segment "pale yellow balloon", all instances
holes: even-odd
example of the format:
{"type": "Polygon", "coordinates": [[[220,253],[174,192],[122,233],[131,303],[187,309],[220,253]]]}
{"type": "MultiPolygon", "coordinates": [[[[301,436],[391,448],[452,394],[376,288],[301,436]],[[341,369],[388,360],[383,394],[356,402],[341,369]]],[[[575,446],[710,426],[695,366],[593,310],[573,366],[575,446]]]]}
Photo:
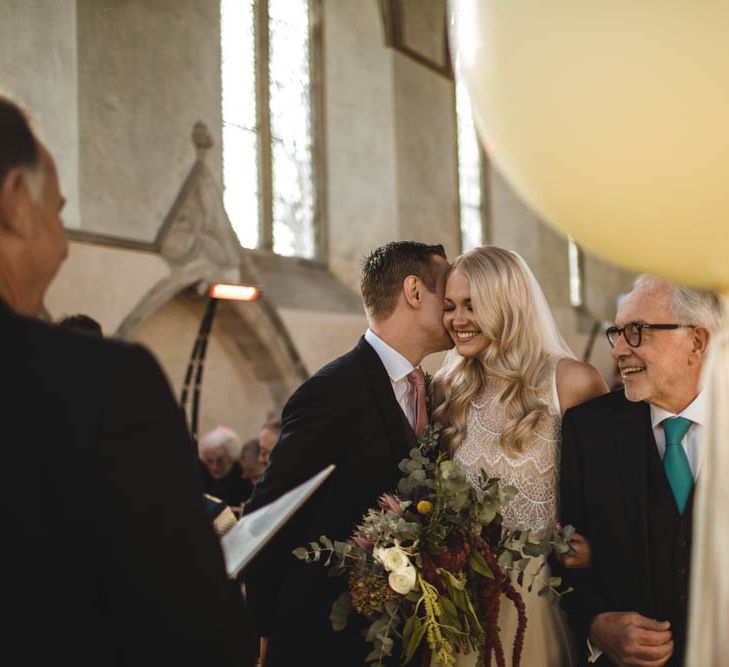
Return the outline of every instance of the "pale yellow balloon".
{"type": "Polygon", "coordinates": [[[658,274],[675,281],[705,287],[729,287],[729,0],[455,0],[455,29],[462,68],[473,102],[477,125],[493,158],[525,200],[549,221],[575,237],[584,247],[626,268],[658,274]]]}

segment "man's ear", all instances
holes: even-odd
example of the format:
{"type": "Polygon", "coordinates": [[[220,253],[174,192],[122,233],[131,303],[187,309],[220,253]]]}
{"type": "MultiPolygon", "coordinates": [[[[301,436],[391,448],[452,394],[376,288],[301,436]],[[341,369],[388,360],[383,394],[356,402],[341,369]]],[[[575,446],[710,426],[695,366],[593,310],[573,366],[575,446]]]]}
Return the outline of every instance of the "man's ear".
{"type": "Polygon", "coordinates": [[[20,168],[13,168],[7,174],[0,187],[0,226],[7,233],[25,235],[27,217],[24,213],[28,204],[29,194],[25,175],[20,168]]]}
{"type": "Polygon", "coordinates": [[[414,275],[408,275],[403,282],[403,291],[407,304],[414,308],[420,308],[422,301],[421,291],[423,286],[418,277],[414,275]]]}
{"type": "Polygon", "coordinates": [[[692,345],[692,352],[702,356],[706,353],[710,337],[709,331],[704,327],[699,326],[693,330],[692,345]]]}

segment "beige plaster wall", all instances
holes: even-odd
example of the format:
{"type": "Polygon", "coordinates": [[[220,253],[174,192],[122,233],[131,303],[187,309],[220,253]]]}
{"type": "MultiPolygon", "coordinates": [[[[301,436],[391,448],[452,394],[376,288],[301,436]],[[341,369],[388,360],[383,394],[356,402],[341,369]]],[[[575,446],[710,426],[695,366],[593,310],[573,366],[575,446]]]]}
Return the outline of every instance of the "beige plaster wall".
{"type": "Polygon", "coordinates": [[[328,362],[353,348],[368,326],[364,315],[321,312],[306,310],[280,309],[279,313],[308,371],[311,375],[328,362]]]}
{"type": "MultiPolygon", "coordinates": [[[[200,435],[220,424],[228,426],[237,432],[245,439],[255,434],[274,407],[266,387],[257,380],[250,366],[237,350],[236,345],[222,330],[214,326],[209,339],[202,385],[200,412],[200,435]]],[[[174,298],[142,324],[136,335],[135,339],[153,351],[168,375],[175,394],[179,398],[191,350],[203,315],[204,303],[199,304],[180,298],[174,298]]],[[[192,406],[190,397],[188,409],[192,406]]]]}
{"type": "Polygon", "coordinates": [[[324,79],[327,143],[326,166],[328,194],[328,209],[329,263],[333,272],[348,285],[355,287],[361,259],[367,251],[397,237],[397,182],[395,158],[395,127],[392,53],[384,47],[382,23],[378,11],[378,3],[359,0],[324,0],[324,79]]]}
{"type": "Polygon", "coordinates": [[[0,5],[0,91],[17,101],[29,111],[37,132],[55,157],[62,189],[67,200],[63,216],[66,227],[78,227],[80,223],[79,208],[79,181],[76,28],[75,0],[1,0],[0,5]]]}
{"type": "Polygon", "coordinates": [[[218,0],[77,0],[78,28],[78,81],[82,227],[93,231],[145,241],[152,240],[171,206],[194,159],[190,137],[193,125],[198,120],[206,123],[217,143],[207,160],[219,182],[221,170],[220,130],[221,126],[219,8],[218,0]]]}
{"type": "Polygon", "coordinates": [[[439,74],[397,51],[392,51],[394,61],[396,138],[398,201],[398,237],[432,243],[443,243],[449,257],[455,257],[461,249],[457,171],[457,140],[453,81],[439,74]]]}
{"type": "Polygon", "coordinates": [[[152,253],[77,242],[70,242],[69,255],[48,291],[45,302],[46,308],[54,319],[77,313],[87,314],[98,321],[107,335],[112,335],[131,310],[138,304],[149,289],[169,273],[168,266],[160,256],[152,253]]]}

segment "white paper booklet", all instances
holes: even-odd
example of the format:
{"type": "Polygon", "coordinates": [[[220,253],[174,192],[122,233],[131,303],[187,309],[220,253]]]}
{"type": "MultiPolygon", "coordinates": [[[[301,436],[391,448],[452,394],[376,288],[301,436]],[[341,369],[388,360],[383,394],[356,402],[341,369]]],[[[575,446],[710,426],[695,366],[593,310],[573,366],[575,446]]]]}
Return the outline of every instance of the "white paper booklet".
{"type": "Polygon", "coordinates": [[[305,482],[283,495],[275,501],[253,512],[249,515],[244,515],[242,519],[221,538],[221,542],[228,575],[233,578],[290,518],[334,470],[335,466],[332,464],[305,482]]]}

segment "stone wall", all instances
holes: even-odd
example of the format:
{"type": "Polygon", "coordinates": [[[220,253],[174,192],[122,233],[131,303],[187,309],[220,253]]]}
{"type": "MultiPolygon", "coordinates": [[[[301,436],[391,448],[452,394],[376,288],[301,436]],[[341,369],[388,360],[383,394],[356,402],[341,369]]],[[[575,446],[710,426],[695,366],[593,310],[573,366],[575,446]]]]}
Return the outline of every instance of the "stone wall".
{"type": "MultiPolygon", "coordinates": [[[[66,226],[92,233],[85,241],[77,240],[48,297],[46,306],[53,318],[82,311],[97,319],[111,335],[136,311],[145,314],[130,330],[160,356],[177,393],[201,312],[173,289],[168,302],[139,310],[139,304],[172,270],[151,243],[170,212],[194,160],[189,138],[194,122],[203,120],[214,142],[206,157],[211,196],[221,188],[219,0],[4,0],[0,5],[0,88],[28,106],[56,159],[68,204],[64,214],[66,226]],[[132,240],[124,246],[92,234],[132,240]]],[[[217,328],[204,393],[203,429],[220,421],[249,432],[248,425],[261,422],[299,381],[294,362],[285,359],[288,341],[309,373],[352,346],[367,325],[355,291],[362,258],[374,247],[389,240],[406,238],[443,243],[452,258],[460,252],[453,79],[391,43],[381,3],[371,0],[321,0],[322,70],[320,74],[325,153],[325,261],[307,263],[250,252],[273,316],[257,325],[255,317],[243,322],[249,331],[242,338],[223,326],[217,328]],[[261,370],[240,347],[278,322],[285,335],[269,350],[271,369],[261,370]],[[265,379],[279,369],[280,381],[265,379]]],[[[527,208],[494,170],[489,173],[489,242],[515,249],[525,257],[541,282],[566,339],[580,357],[588,345],[590,326],[570,307],[566,242],[527,208]]],[[[403,38],[409,44],[437,57],[444,36],[437,22],[444,0],[419,0],[401,0],[403,38]]],[[[615,296],[629,283],[625,275],[587,256],[584,263],[585,305],[595,319],[610,319],[615,296]]],[[[613,366],[601,335],[594,344],[592,361],[608,376],[613,366]]],[[[434,356],[425,366],[435,371],[440,357],[434,356]]],[[[211,210],[206,200],[192,211],[211,210]]]]}
{"type": "Polygon", "coordinates": [[[215,144],[208,162],[219,183],[221,171],[221,137],[219,1],[213,0],[77,0],[78,30],[78,121],[80,129],[80,169],[82,228],[134,240],[151,241],[172,204],[190,165],[189,134],[196,120],[204,122],[213,134],[215,144]]]}

